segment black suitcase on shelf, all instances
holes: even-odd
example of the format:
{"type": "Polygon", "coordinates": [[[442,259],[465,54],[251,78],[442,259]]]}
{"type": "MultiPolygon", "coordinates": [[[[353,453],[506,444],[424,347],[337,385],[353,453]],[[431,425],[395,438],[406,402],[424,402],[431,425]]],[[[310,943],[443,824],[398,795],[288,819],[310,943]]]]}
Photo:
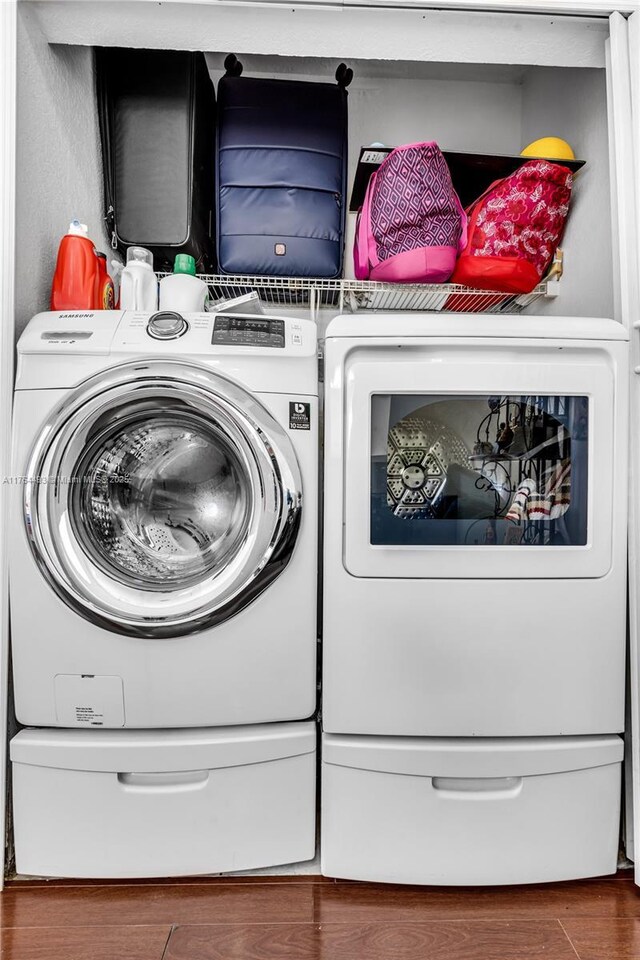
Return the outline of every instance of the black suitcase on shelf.
{"type": "Polygon", "coordinates": [[[106,220],[113,247],[126,258],[126,249],[133,244],[143,246],[153,251],[155,270],[171,270],[176,253],[187,253],[195,257],[200,272],[212,271],[214,260],[212,236],[214,193],[215,115],[215,91],[202,53],[111,48],[99,48],[96,53],[97,96],[103,159],[106,220]]]}
{"type": "Polygon", "coordinates": [[[336,73],[337,84],[273,79],[248,79],[240,76],[243,67],[232,54],[224,61],[227,72],[218,85],[217,168],[217,252],[219,272],[228,274],[331,278],[341,276],[343,259],[347,149],[347,90],[354,73],[342,63],[336,73]]]}

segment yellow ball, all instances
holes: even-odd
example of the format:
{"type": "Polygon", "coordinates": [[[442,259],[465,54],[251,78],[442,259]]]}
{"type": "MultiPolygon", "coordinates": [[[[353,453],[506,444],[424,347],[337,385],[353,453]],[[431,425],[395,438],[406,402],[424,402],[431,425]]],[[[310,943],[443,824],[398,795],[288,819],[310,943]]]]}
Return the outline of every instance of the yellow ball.
{"type": "Polygon", "coordinates": [[[544,137],[531,143],[521,151],[521,156],[537,157],[541,157],[552,160],[575,160],[575,155],[570,145],[565,141],[557,137],[544,137]]]}

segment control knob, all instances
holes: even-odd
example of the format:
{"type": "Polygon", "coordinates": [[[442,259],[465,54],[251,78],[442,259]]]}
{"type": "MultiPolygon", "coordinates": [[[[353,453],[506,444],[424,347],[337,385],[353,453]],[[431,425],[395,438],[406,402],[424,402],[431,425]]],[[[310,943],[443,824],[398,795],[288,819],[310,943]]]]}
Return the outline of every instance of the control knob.
{"type": "Polygon", "coordinates": [[[149,320],[147,326],[147,333],[152,337],[159,340],[169,340],[176,339],[183,335],[188,329],[188,323],[179,313],[171,311],[162,311],[153,315],[149,320]]]}

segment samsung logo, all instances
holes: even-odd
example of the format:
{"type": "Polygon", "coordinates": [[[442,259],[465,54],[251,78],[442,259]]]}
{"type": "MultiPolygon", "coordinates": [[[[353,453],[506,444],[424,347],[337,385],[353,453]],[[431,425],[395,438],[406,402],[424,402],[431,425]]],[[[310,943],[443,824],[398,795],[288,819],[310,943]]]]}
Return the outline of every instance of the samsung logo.
{"type": "Polygon", "coordinates": [[[60,319],[89,319],[94,317],[96,315],[93,313],[60,313],[59,315],[60,319]]]}

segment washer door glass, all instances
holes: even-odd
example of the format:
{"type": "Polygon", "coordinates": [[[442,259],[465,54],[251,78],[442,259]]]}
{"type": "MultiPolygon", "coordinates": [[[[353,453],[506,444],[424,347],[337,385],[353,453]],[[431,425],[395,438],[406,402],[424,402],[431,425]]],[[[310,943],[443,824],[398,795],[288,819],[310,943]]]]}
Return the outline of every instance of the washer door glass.
{"type": "Polygon", "coordinates": [[[302,487],[296,456],[286,431],[257,399],[238,385],[206,369],[188,363],[158,360],[123,364],[87,381],[68,396],[44,426],[30,458],[25,489],[25,522],[30,544],[41,571],[64,601],[82,615],[112,632],[149,637],[169,637],[192,633],[228,619],[257,597],[286,567],[294,547],[301,519],[302,487]]]}
{"type": "Polygon", "coordinates": [[[75,535],[89,557],[106,572],[126,583],[134,582],[145,588],[165,590],[168,584],[189,585],[213,574],[217,568],[228,563],[237,553],[246,534],[253,505],[251,478],[244,462],[223,431],[200,416],[178,410],[173,412],[133,414],[128,425],[105,430],[92,444],[74,471],[80,482],[73,486],[71,514],[75,535]]]}

